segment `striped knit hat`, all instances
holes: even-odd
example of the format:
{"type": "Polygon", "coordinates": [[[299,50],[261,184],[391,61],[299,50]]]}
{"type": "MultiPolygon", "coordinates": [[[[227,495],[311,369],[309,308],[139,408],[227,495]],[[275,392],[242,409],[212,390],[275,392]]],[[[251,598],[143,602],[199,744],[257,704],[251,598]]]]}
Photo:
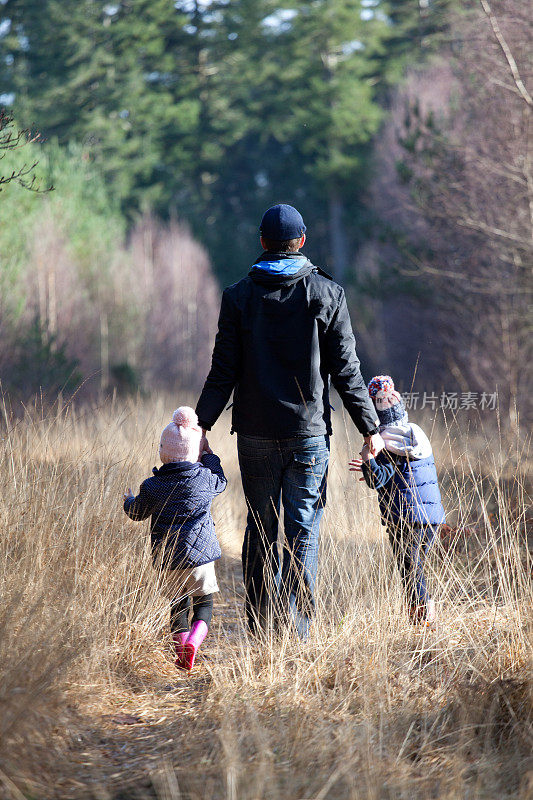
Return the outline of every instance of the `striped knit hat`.
{"type": "Polygon", "coordinates": [[[405,423],[408,418],[404,403],[400,394],[394,387],[393,379],[389,376],[385,375],[380,375],[372,378],[368,385],[369,394],[374,403],[380,422],[380,426],[388,425],[400,422],[405,423]]]}

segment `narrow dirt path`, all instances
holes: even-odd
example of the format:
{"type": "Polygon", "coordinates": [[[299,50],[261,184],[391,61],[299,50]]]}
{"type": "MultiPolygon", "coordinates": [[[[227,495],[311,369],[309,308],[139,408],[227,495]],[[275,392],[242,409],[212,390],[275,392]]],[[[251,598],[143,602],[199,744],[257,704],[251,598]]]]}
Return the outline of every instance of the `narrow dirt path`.
{"type": "Polygon", "coordinates": [[[165,787],[159,789],[161,783],[173,779],[168,775],[187,773],[188,792],[193,792],[198,781],[199,797],[209,779],[209,763],[214,763],[212,750],[220,747],[215,724],[202,713],[202,706],[209,692],[212,681],[210,666],[221,657],[221,646],[242,628],[238,610],[241,600],[239,596],[240,566],[236,559],[228,559],[219,572],[220,593],[216,599],[215,612],[210,632],[198,656],[193,672],[189,675],[175,668],[168,641],[149,652],[133,673],[125,676],[122,685],[109,686],[100,693],[87,693],[86,700],[68,706],[69,734],[66,744],[59,745],[63,756],[56,764],[55,790],[52,797],[91,800],[133,800],[165,794],[165,787]],[[201,750],[205,751],[205,761],[201,777],[189,769],[204,758],[201,750]]]}

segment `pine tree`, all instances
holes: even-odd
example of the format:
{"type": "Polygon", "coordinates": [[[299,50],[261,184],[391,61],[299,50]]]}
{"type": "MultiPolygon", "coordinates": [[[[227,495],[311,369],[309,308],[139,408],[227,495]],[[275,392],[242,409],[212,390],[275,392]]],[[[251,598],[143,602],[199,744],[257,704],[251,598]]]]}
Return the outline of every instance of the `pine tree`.
{"type": "Polygon", "coordinates": [[[380,19],[365,20],[360,0],[324,0],[320,2],[297,2],[290,13],[275,12],[263,25],[264,32],[260,57],[261,75],[257,106],[262,110],[259,152],[264,184],[273,192],[288,192],[318,223],[310,235],[329,239],[329,260],[338,278],[342,280],[349,257],[344,208],[358,196],[368,144],[379,126],[381,112],[373,97],[372,77],[369,73],[369,58],[386,32],[386,23],[380,19]]]}
{"type": "Polygon", "coordinates": [[[380,3],[382,12],[387,15],[389,31],[381,51],[376,54],[376,60],[379,64],[381,95],[400,80],[406,68],[421,64],[441,47],[443,38],[448,32],[452,15],[460,6],[459,0],[419,0],[415,3],[411,0],[384,0],[380,3]]]}
{"type": "MultiPolygon", "coordinates": [[[[282,201],[297,204],[309,221],[309,255],[329,264],[342,280],[359,234],[362,192],[368,179],[369,152],[383,116],[384,92],[399,72],[413,39],[422,37],[419,4],[394,0],[296,0],[285,10],[272,0],[175,0],[5,0],[0,16],[6,34],[0,41],[0,68],[4,86],[15,94],[15,112],[22,125],[36,124],[47,137],[81,141],[129,215],[150,207],[162,216],[177,215],[191,224],[197,237],[209,246],[219,271],[236,277],[257,252],[257,227],[263,209],[273,203],[282,201]]],[[[424,30],[430,30],[436,8],[452,0],[434,0],[425,11],[424,30]]]]}
{"type": "MultiPolygon", "coordinates": [[[[194,77],[189,70],[188,38],[181,25],[187,20],[165,0],[132,0],[114,5],[98,0],[7,0],[4,13],[11,22],[12,35],[2,44],[13,63],[7,67],[14,92],[17,115],[26,125],[35,120],[48,137],[57,137],[61,144],[75,138],[85,144],[89,155],[97,161],[116,193],[129,208],[168,202],[169,175],[161,156],[166,132],[171,128],[178,139],[183,129],[189,135],[194,128],[197,112],[192,98],[195,92],[194,77]]],[[[177,168],[190,160],[186,150],[173,153],[177,168]]]]}

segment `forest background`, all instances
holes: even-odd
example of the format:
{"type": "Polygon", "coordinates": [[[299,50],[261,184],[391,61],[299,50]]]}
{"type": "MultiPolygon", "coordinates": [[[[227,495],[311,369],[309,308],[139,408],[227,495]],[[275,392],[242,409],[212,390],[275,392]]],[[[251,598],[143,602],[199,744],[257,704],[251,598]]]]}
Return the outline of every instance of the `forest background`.
{"type": "Polygon", "coordinates": [[[0,173],[5,177],[38,164],[25,178],[5,184],[0,199],[0,372],[3,388],[21,400],[37,391],[70,393],[82,384],[81,394],[200,386],[208,368],[220,288],[244,276],[259,253],[258,224],[264,209],[276,202],[289,202],[301,209],[309,230],[305,252],[346,286],[365,374],[391,372],[401,389],[456,409],[493,411],[496,392],[503,421],[514,427],[528,395],[533,188],[531,151],[530,20],[520,0],[462,3],[447,0],[327,0],[280,5],[269,0],[149,0],[2,0],[0,7],[0,102],[14,118],[4,117],[4,137],[21,128],[40,133],[42,141],[4,149],[0,173]],[[23,187],[33,173],[40,193],[23,187]]]}

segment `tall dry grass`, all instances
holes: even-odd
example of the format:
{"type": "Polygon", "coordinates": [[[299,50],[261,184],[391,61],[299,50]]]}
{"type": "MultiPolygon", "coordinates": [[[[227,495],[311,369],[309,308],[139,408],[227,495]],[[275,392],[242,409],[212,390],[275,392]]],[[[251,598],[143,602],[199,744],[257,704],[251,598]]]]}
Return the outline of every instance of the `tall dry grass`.
{"type": "Polygon", "coordinates": [[[234,441],[221,420],[210,443],[221,456],[230,482],[214,511],[224,556],[218,567],[221,590],[203,657],[190,679],[174,672],[167,632],[168,610],[150,566],[145,524],[130,523],[121,510],[124,487],[137,487],[156,462],[158,436],[176,402],[165,396],[155,401],[106,402],[102,407],[30,409],[18,420],[5,412],[1,430],[0,647],[0,794],[12,798],[225,798],[235,800],[326,798],[530,798],[533,791],[531,692],[531,558],[527,546],[526,445],[506,442],[494,432],[465,435],[457,422],[437,425],[432,434],[451,528],[433,550],[427,570],[439,613],[435,630],[409,626],[389,546],[381,528],[375,495],[349,473],[346,464],[359,448],[359,437],[340,418],[333,441],[328,503],[322,529],[317,615],[310,641],[301,643],[288,636],[260,643],[248,639],[243,628],[239,552],[245,518],[234,441]]]}

